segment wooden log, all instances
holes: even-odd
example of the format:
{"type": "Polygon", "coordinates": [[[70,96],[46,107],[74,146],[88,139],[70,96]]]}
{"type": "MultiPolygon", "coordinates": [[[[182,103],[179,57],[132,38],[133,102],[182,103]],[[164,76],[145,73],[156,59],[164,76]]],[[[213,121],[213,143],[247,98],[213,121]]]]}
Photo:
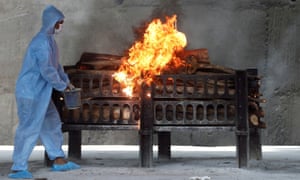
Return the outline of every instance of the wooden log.
{"type": "Polygon", "coordinates": [[[260,121],[258,127],[259,128],[265,129],[266,127],[266,123],[262,121],[260,121]]]}
{"type": "Polygon", "coordinates": [[[259,103],[266,103],[266,99],[262,99],[256,98],[249,96],[248,95],[248,99],[251,101],[253,101],[259,103]]]}
{"type": "Polygon", "coordinates": [[[204,63],[208,64],[210,63],[209,60],[208,50],[204,48],[200,49],[188,50],[183,50],[176,55],[182,59],[189,61],[193,59],[196,60],[197,60],[198,63],[204,63]]]}
{"type": "Polygon", "coordinates": [[[222,66],[211,64],[199,64],[193,63],[195,64],[191,64],[191,68],[187,70],[189,74],[194,74],[200,72],[207,72],[220,73],[233,74],[236,72],[233,69],[224,67],[222,66]]]}
{"type": "Polygon", "coordinates": [[[103,70],[95,70],[91,69],[85,70],[73,68],[72,69],[68,69],[64,71],[69,74],[69,75],[72,80],[72,76],[73,74],[76,75],[82,75],[83,78],[86,75],[105,75],[110,76],[117,71],[113,70],[107,70],[109,69],[103,70]]]}
{"type": "Polygon", "coordinates": [[[185,61],[186,61],[187,67],[187,73],[190,74],[194,74],[198,71],[207,72],[216,72],[225,73],[234,74],[234,70],[232,69],[221,66],[215,65],[210,63],[208,52],[208,50],[204,48],[203,49],[185,50],[179,53],[178,56],[185,61]]]}
{"type": "Polygon", "coordinates": [[[194,93],[192,92],[196,89],[201,89],[203,90],[205,86],[210,90],[208,91],[214,91],[215,87],[219,92],[220,94],[224,94],[225,88],[226,86],[228,90],[234,90],[235,86],[235,84],[234,80],[220,80],[208,79],[207,81],[201,80],[197,80],[196,82],[192,80],[189,80],[185,82],[183,80],[177,79],[175,83],[172,78],[170,78],[164,84],[159,80],[155,80],[154,83],[157,91],[162,91],[164,87],[163,87],[165,84],[166,91],[170,93],[174,91],[174,84],[176,87],[176,91],[182,93],[185,87],[188,93],[194,93]]]}
{"type": "Polygon", "coordinates": [[[250,114],[249,118],[249,122],[250,121],[252,125],[257,126],[259,125],[259,119],[257,115],[255,114],[250,114]]]}
{"type": "Polygon", "coordinates": [[[211,121],[217,118],[218,122],[226,119],[231,120],[235,120],[236,110],[234,105],[228,105],[227,107],[227,111],[225,114],[225,105],[218,105],[216,109],[213,105],[204,106],[199,104],[196,108],[191,105],[184,106],[180,104],[177,104],[175,108],[172,106],[164,106],[166,113],[167,114],[162,113],[164,112],[162,108],[164,107],[160,106],[156,106],[155,113],[156,117],[156,120],[159,120],[166,119],[170,121],[173,120],[175,114],[175,118],[178,122],[184,119],[189,120],[197,120],[201,121],[205,119],[211,121]],[[195,113],[196,117],[193,117],[195,113]],[[206,115],[205,117],[203,116],[206,115]]]}
{"type": "Polygon", "coordinates": [[[254,126],[260,128],[266,128],[266,124],[262,121],[261,120],[261,119],[259,118],[264,117],[264,113],[262,109],[257,102],[251,101],[248,103],[249,120],[249,122],[254,126]]]}
{"type": "Polygon", "coordinates": [[[259,117],[265,117],[265,113],[261,107],[259,107],[259,109],[258,113],[259,117]]]}
{"type": "Polygon", "coordinates": [[[203,120],[204,118],[204,107],[202,105],[198,105],[197,109],[196,110],[196,119],[199,120],[203,120]]]}
{"type": "Polygon", "coordinates": [[[258,104],[252,101],[248,102],[248,107],[249,105],[248,109],[249,107],[249,111],[253,112],[257,112],[259,109],[258,104]]]}
{"type": "MultiPolygon", "coordinates": [[[[214,65],[210,63],[209,59],[208,50],[204,48],[200,49],[184,50],[176,54],[183,61],[187,64],[187,70],[188,74],[193,74],[197,72],[197,71],[208,72],[235,73],[232,69],[221,66],[214,65]]],[[[79,60],[76,64],[75,69],[89,70],[99,70],[101,71],[112,70],[114,71],[118,69],[122,61],[122,58],[126,58],[123,56],[115,55],[84,52],[79,60]]],[[[182,73],[182,70],[178,71],[180,68],[176,69],[168,68],[166,72],[182,73]]],[[[74,69],[72,66],[71,69],[74,69]]]]}
{"type": "Polygon", "coordinates": [[[219,105],[217,108],[217,119],[221,121],[224,120],[225,120],[225,107],[223,105],[219,105]]]}
{"type": "Polygon", "coordinates": [[[112,109],[112,114],[113,120],[120,120],[121,118],[121,109],[119,105],[114,105],[112,109]]]}
{"type": "Polygon", "coordinates": [[[67,123],[70,119],[69,114],[69,110],[68,109],[64,107],[62,110],[62,118],[61,116],[62,121],[67,123]]]}
{"type": "Polygon", "coordinates": [[[132,114],[133,120],[137,121],[140,120],[140,114],[141,114],[140,110],[140,106],[136,104],[136,105],[133,106],[133,109],[132,114]]]}
{"type": "Polygon", "coordinates": [[[228,105],[227,108],[227,119],[230,120],[234,120],[236,115],[236,106],[234,105],[228,105]]]}
{"type": "Polygon", "coordinates": [[[109,105],[104,105],[100,108],[102,108],[101,111],[102,111],[103,121],[107,121],[107,123],[110,119],[110,109],[109,105]]]}
{"type": "Polygon", "coordinates": [[[207,120],[212,121],[210,120],[214,120],[215,115],[215,111],[213,106],[212,105],[208,105],[206,108],[206,114],[207,112],[206,116],[207,120]]]}
{"type": "Polygon", "coordinates": [[[88,65],[99,66],[105,66],[116,65],[120,65],[121,61],[122,60],[108,60],[110,61],[106,60],[102,59],[102,61],[100,58],[99,60],[89,61],[84,61],[79,63],[81,64],[85,65],[84,64],[88,65]]]}
{"type": "Polygon", "coordinates": [[[80,60],[76,63],[76,65],[77,69],[81,69],[86,70],[90,69],[95,70],[108,70],[106,69],[116,70],[118,69],[121,63],[121,60],[122,56],[107,54],[100,54],[96,53],[84,52],[81,56],[80,60]]]}
{"type": "Polygon", "coordinates": [[[80,118],[80,109],[73,109],[75,110],[71,110],[72,114],[72,119],[71,117],[73,123],[74,121],[75,123],[79,122],[80,118]]]}
{"type": "Polygon", "coordinates": [[[128,106],[124,106],[126,107],[123,107],[122,115],[122,119],[123,121],[127,121],[131,119],[130,118],[131,112],[129,107],[128,106]]]}
{"type": "Polygon", "coordinates": [[[119,60],[123,57],[122,56],[109,54],[94,53],[90,52],[83,52],[81,56],[79,61],[81,62],[85,61],[85,62],[89,61],[106,60],[108,61],[119,60]]]}
{"type": "MultiPolygon", "coordinates": [[[[184,92],[184,88],[186,91],[186,93],[191,94],[202,94],[206,93],[203,91],[205,90],[204,85],[186,86],[178,86],[177,84],[176,89],[176,93],[179,94],[183,94],[184,92]]],[[[207,93],[212,95],[215,94],[215,88],[217,88],[217,95],[221,95],[225,94],[225,86],[215,86],[211,84],[207,84],[207,93]]],[[[165,88],[167,94],[170,94],[174,93],[174,85],[166,85],[165,88]]],[[[155,86],[156,94],[160,94],[162,95],[164,87],[161,85],[157,85],[155,86]]],[[[234,95],[235,93],[235,89],[229,88],[227,89],[229,95],[234,95]]]]}
{"type": "Polygon", "coordinates": [[[89,121],[90,117],[90,112],[89,105],[85,104],[82,106],[82,118],[84,122],[85,122],[89,121]]]}
{"type": "Polygon", "coordinates": [[[100,119],[100,105],[96,104],[93,104],[92,106],[91,119],[93,122],[94,123],[98,123],[100,119]]]}

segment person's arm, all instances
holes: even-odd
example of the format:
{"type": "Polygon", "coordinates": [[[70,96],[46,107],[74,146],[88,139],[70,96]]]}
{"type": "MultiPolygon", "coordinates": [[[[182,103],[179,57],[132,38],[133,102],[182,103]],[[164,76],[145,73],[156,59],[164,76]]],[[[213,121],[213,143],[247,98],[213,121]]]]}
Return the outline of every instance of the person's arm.
{"type": "Polygon", "coordinates": [[[40,47],[36,52],[35,54],[37,58],[38,63],[40,70],[40,72],[43,77],[47,81],[51,84],[53,88],[59,91],[64,91],[67,87],[69,83],[70,82],[63,81],[65,80],[61,78],[57,68],[52,64],[50,54],[47,47],[40,47]]]}
{"type": "Polygon", "coordinates": [[[64,81],[68,84],[70,83],[69,77],[68,76],[64,71],[63,67],[59,64],[58,71],[58,72],[60,76],[63,80],[64,81]]]}
{"type": "Polygon", "coordinates": [[[76,88],[75,87],[70,81],[69,77],[68,76],[64,71],[63,67],[59,64],[58,71],[60,75],[60,76],[64,81],[65,82],[67,83],[67,90],[71,90],[76,88]]]}

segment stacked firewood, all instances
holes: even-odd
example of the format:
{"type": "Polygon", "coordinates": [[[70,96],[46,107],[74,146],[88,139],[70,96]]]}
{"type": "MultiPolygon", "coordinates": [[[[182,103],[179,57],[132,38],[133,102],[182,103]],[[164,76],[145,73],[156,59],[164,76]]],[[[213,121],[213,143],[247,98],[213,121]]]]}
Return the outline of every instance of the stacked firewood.
{"type": "MultiPolygon", "coordinates": [[[[208,50],[203,48],[204,49],[186,50],[182,51],[175,55],[182,59],[183,64],[182,68],[186,69],[184,72],[188,74],[193,74],[203,72],[227,73],[232,74],[234,73],[234,70],[226,67],[215,65],[210,63],[209,55],[208,54],[208,50]]],[[[123,58],[126,58],[118,55],[104,54],[92,53],[88,52],[84,52],[79,60],[76,65],[76,69],[83,70],[89,70],[112,71],[116,71],[119,67],[123,58]]],[[[165,69],[164,73],[169,73],[174,74],[178,73],[178,69],[172,68],[167,65],[165,69]]]]}
{"type": "Polygon", "coordinates": [[[79,60],[76,65],[76,69],[85,70],[102,70],[106,71],[108,70],[112,70],[114,71],[118,69],[121,63],[122,56],[107,54],[100,54],[96,53],[84,52],[79,60]]]}
{"type": "Polygon", "coordinates": [[[248,78],[248,111],[249,115],[248,117],[251,125],[257,127],[262,128],[266,128],[266,124],[260,119],[264,117],[264,112],[261,106],[261,103],[265,103],[266,101],[266,100],[261,98],[262,94],[261,95],[259,91],[260,83],[260,79],[262,78],[255,76],[251,76],[251,74],[248,78]]]}
{"type": "Polygon", "coordinates": [[[204,48],[200,49],[188,50],[181,51],[178,55],[186,64],[186,73],[189,74],[194,74],[206,72],[211,73],[219,73],[234,74],[234,70],[232,69],[217,65],[213,64],[211,64],[210,59],[208,54],[208,50],[204,48]]]}

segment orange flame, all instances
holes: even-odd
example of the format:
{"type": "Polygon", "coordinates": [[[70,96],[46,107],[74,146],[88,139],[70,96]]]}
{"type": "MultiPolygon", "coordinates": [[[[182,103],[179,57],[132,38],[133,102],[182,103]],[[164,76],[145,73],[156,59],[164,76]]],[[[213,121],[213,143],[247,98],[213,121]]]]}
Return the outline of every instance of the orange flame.
{"type": "Polygon", "coordinates": [[[171,17],[166,17],[166,22],[162,23],[159,19],[154,19],[147,27],[143,36],[143,40],[135,42],[133,46],[129,50],[129,57],[123,59],[120,67],[117,72],[113,74],[114,78],[121,83],[124,88],[123,91],[126,95],[131,96],[133,95],[133,90],[138,87],[144,82],[149,84],[153,81],[153,77],[160,74],[167,64],[170,64],[177,67],[181,65],[181,60],[175,56],[175,53],[182,50],[186,46],[187,42],[186,37],[182,32],[177,31],[176,26],[176,14],[171,17]]]}

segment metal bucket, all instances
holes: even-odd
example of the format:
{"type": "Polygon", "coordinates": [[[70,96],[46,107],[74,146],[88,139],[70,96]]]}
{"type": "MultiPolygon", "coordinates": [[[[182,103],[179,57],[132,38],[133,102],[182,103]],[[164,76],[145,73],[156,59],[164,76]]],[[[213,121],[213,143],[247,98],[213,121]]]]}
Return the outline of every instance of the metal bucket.
{"type": "Polygon", "coordinates": [[[76,109],[80,108],[81,104],[81,88],[74,88],[76,89],[68,90],[64,91],[64,98],[65,104],[68,110],[69,109],[76,109]]]}

